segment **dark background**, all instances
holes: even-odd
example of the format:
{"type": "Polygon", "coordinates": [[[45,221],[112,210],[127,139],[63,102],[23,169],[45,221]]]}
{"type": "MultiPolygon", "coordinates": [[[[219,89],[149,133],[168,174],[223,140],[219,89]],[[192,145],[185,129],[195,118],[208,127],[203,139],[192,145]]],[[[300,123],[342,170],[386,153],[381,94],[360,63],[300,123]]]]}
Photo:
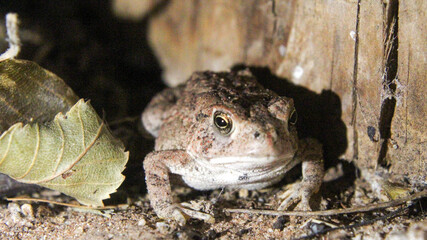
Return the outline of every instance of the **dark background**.
{"type": "MultiPolygon", "coordinates": [[[[58,75],[72,88],[79,97],[89,100],[100,116],[107,121],[115,136],[119,137],[125,144],[126,148],[131,154],[125,171],[126,179],[121,189],[132,189],[136,192],[146,191],[143,178],[142,161],[144,157],[153,147],[153,140],[147,140],[142,137],[139,117],[145,106],[156,93],[165,87],[161,81],[161,69],[147,41],[147,25],[150,14],[138,21],[122,20],[112,14],[110,1],[61,1],[56,0],[40,1],[9,1],[0,0],[0,24],[4,32],[6,13],[13,12],[18,14],[20,22],[20,36],[22,44],[21,51],[17,58],[34,61],[44,68],[58,75]]],[[[5,39],[0,39],[0,46],[1,52],[5,51],[8,45],[5,39]]]]}

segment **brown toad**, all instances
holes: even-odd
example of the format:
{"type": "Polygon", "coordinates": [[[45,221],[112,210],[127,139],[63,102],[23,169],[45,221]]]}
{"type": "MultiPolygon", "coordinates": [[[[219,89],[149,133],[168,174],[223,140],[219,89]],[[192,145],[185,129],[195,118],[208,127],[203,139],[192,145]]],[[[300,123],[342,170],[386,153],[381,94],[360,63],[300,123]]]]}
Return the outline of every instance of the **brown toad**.
{"type": "Polygon", "coordinates": [[[155,96],[142,114],[143,125],[156,139],[154,151],[145,157],[144,166],[149,197],[152,206],[159,217],[176,220],[183,225],[187,216],[211,220],[208,215],[186,208],[172,201],[170,175],[180,175],[184,183],[193,188],[200,190],[223,188],[235,188],[260,189],[277,182],[295,165],[302,162],[303,178],[301,182],[293,185],[292,190],[288,191],[279,209],[285,209],[299,200],[298,209],[310,210],[308,202],[312,194],[318,191],[323,175],[323,163],[320,144],[313,140],[298,140],[295,127],[296,115],[292,99],[279,96],[275,93],[262,87],[247,70],[237,72],[198,72],[193,74],[185,85],[167,89],[155,96]]]}

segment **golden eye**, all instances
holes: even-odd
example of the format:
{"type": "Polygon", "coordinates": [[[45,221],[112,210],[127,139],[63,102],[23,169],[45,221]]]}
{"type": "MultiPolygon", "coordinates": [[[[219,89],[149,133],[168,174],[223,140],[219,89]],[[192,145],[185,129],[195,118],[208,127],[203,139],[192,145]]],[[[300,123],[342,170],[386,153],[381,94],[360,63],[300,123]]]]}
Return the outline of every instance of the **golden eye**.
{"type": "Polygon", "coordinates": [[[288,122],[293,125],[295,125],[297,121],[298,116],[296,111],[294,108],[290,115],[288,122]]]}
{"type": "Polygon", "coordinates": [[[232,129],[232,121],[230,117],[226,114],[222,112],[216,112],[214,115],[214,123],[217,128],[220,132],[220,133],[225,135],[230,133],[232,129]]]}

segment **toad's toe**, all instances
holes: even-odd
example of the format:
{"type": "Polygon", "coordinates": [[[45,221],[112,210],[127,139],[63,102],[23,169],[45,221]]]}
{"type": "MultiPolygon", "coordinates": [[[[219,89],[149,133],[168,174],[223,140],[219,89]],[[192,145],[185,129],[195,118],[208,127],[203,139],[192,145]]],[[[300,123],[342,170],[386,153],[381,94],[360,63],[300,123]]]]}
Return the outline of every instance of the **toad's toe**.
{"type": "Polygon", "coordinates": [[[290,207],[296,203],[298,203],[298,204],[295,209],[296,210],[306,211],[310,211],[311,209],[309,205],[309,199],[311,195],[311,193],[307,193],[307,189],[302,181],[297,183],[286,185],[285,192],[281,195],[278,198],[283,200],[278,208],[281,211],[289,209],[290,207]]]}
{"type": "Polygon", "coordinates": [[[187,203],[181,203],[180,210],[185,213],[188,217],[196,219],[199,219],[211,224],[215,222],[215,218],[211,215],[207,213],[205,213],[199,210],[194,209],[191,204],[187,203]]]}

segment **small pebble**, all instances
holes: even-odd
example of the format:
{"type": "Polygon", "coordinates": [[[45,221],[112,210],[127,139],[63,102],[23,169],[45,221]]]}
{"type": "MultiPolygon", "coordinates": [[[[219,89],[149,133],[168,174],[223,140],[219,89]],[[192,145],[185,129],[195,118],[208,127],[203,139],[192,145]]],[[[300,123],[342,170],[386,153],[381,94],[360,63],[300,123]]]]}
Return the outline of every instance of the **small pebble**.
{"type": "Polygon", "coordinates": [[[143,218],[138,221],[138,226],[145,226],[146,224],[146,220],[143,218]]]}
{"type": "Polygon", "coordinates": [[[317,234],[324,230],[326,227],[327,226],[321,223],[320,224],[318,223],[311,223],[309,226],[311,230],[314,234],[317,234]]]}
{"type": "Polygon", "coordinates": [[[171,229],[170,225],[165,222],[157,222],[156,225],[157,230],[161,233],[163,234],[167,234],[170,233],[171,229]]]}
{"type": "Polygon", "coordinates": [[[25,214],[22,214],[20,206],[16,203],[9,203],[8,205],[8,209],[10,216],[6,222],[4,223],[8,226],[13,226],[13,225],[22,227],[26,226],[27,227],[32,227],[33,225],[28,219],[21,217],[25,214]]]}
{"type": "Polygon", "coordinates": [[[251,231],[251,228],[244,228],[246,229],[241,229],[237,234],[237,236],[241,237],[251,231]]]}
{"type": "Polygon", "coordinates": [[[249,194],[249,191],[246,189],[240,189],[239,192],[239,197],[241,198],[245,198],[243,199],[248,198],[249,194]]]}
{"type": "Polygon", "coordinates": [[[18,204],[13,202],[12,202],[8,204],[8,211],[12,214],[16,214],[20,213],[21,210],[18,204]]]}
{"type": "Polygon", "coordinates": [[[191,237],[187,234],[189,233],[183,232],[180,232],[176,233],[177,238],[181,240],[186,240],[193,239],[195,238],[189,238],[191,237]]]}
{"type": "Polygon", "coordinates": [[[11,214],[9,218],[11,221],[10,223],[10,221],[6,224],[9,226],[11,226],[15,224],[16,225],[20,225],[18,226],[26,225],[23,223],[25,223],[24,219],[21,217],[19,213],[14,213],[16,214],[11,214]]]}
{"type": "Polygon", "coordinates": [[[75,228],[74,233],[75,234],[82,234],[84,231],[83,227],[79,226],[80,227],[75,228]]]}
{"type": "Polygon", "coordinates": [[[288,217],[284,216],[279,216],[273,224],[273,229],[277,229],[282,230],[285,226],[286,222],[288,222],[288,217]]]}
{"type": "Polygon", "coordinates": [[[34,213],[32,205],[26,203],[21,206],[21,211],[24,216],[28,218],[34,218],[34,213]]]}
{"type": "Polygon", "coordinates": [[[66,219],[62,216],[58,216],[54,218],[53,217],[52,221],[57,224],[62,224],[64,223],[66,219]]]}

